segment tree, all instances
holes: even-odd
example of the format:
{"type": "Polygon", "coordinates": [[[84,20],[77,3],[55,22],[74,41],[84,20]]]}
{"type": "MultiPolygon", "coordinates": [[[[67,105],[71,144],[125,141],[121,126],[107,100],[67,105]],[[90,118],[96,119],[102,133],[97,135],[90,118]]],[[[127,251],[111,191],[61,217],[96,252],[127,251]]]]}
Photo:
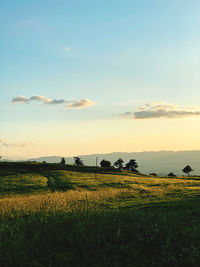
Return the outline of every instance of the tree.
{"type": "Polygon", "coordinates": [[[149,173],[149,175],[153,176],[157,176],[157,174],[155,173],[149,173]]]}
{"type": "Polygon", "coordinates": [[[115,165],[120,171],[123,167],[123,165],[124,161],[120,158],[114,163],[114,167],[115,165]]]}
{"type": "Polygon", "coordinates": [[[176,175],[172,172],[171,172],[166,176],[172,177],[176,177],[176,175]]]}
{"type": "Polygon", "coordinates": [[[78,157],[74,157],[74,164],[78,166],[84,166],[83,160],[79,157],[77,156],[78,157]]]}
{"type": "Polygon", "coordinates": [[[138,170],[135,170],[139,167],[135,159],[131,159],[126,165],[125,168],[126,170],[136,172],[138,173],[138,170]]]}
{"type": "Polygon", "coordinates": [[[107,160],[103,159],[100,163],[101,167],[103,168],[107,168],[111,166],[111,162],[107,160]]]}
{"type": "Polygon", "coordinates": [[[189,173],[194,170],[191,168],[192,167],[188,165],[183,168],[185,169],[182,169],[183,172],[187,174],[188,174],[189,177],[189,173]]]}
{"type": "Polygon", "coordinates": [[[65,158],[63,157],[62,156],[60,164],[63,164],[64,166],[65,162],[65,158]]]}

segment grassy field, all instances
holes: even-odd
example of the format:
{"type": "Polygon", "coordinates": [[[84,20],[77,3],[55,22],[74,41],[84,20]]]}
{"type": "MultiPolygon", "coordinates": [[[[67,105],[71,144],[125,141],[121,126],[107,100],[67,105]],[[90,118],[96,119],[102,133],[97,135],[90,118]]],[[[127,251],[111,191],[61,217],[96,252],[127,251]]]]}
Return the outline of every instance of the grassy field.
{"type": "Polygon", "coordinates": [[[111,172],[106,173],[96,169],[76,169],[56,166],[36,164],[32,166],[0,164],[0,266],[113,266],[199,266],[200,260],[200,177],[181,177],[171,178],[134,174],[127,172],[111,172]]]}

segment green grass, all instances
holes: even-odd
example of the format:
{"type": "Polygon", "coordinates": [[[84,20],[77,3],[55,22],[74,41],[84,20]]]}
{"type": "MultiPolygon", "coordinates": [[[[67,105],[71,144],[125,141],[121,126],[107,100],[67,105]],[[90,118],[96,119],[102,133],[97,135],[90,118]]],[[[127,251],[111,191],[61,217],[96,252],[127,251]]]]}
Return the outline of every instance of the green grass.
{"type": "Polygon", "coordinates": [[[48,179],[45,177],[41,175],[35,174],[17,174],[13,175],[6,175],[2,177],[1,175],[0,180],[0,197],[4,196],[12,196],[16,194],[21,194],[25,193],[30,194],[34,192],[38,192],[37,193],[41,192],[46,191],[47,183],[48,179]]]}
{"type": "Polygon", "coordinates": [[[0,173],[0,266],[95,266],[199,266],[200,258],[200,177],[178,177],[174,178],[154,177],[129,173],[100,173],[89,171],[78,172],[76,171],[51,168],[41,168],[39,164],[37,168],[32,169],[26,168],[5,168],[1,166],[0,173]]]}

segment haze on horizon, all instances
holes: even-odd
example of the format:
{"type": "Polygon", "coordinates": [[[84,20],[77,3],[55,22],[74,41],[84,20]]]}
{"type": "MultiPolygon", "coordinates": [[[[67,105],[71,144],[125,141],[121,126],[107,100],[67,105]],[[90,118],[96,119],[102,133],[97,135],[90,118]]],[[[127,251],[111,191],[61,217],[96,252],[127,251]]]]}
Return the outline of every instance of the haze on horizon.
{"type": "Polygon", "coordinates": [[[59,0],[55,1],[23,0],[2,0],[0,4],[0,20],[1,26],[0,41],[1,45],[0,50],[0,154],[4,157],[21,156],[26,158],[55,155],[71,156],[122,151],[131,152],[169,150],[200,150],[200,74],[200,1],[172,0],[165,1],[149,0],[103,1],[81,0],[69,1],[59,0]]]}

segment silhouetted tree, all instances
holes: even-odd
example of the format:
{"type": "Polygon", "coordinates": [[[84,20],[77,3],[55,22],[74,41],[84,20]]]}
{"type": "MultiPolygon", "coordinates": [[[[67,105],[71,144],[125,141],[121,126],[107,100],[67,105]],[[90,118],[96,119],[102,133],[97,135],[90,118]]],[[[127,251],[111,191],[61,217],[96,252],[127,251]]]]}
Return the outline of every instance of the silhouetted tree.
{"type": "Polygon", "coordinates": [[[65,163],[65,158],[63,156],[60,163],[64,165],[65,163]]]}
{"type": "Polygon", "coordinates": [[[79,157],[74,157],[74,164],[80,166],[84,166],[83,160],[79,157]]]}
{"type": "Polygon", "coordinates": [[[158,175],[155,173],[149,173],[149,175],[156,176],[158,175]]]}
{"type": "Polygon", "coordinates": [[[189,173],[194,170],[190,167],[192,166],[187,165],[182,171],[187,174],[188,174],[189,177],[189,173]]]}
{"type": "Polygon", "coordinates": [[[103,159],[100,163],[100,166],[103,168],[107,168],[111,166],[111,162],[107,160],[103,159]]]}
{"type": "Polygon", "coordinates": [[[172,177],[176,177],[176,175],[172,172],[171,172],[166,176],[172,177]]]}
{"type": "Polygon", "coordinates": [[[139,167],[135,159],[131,159],[126,165],[125,168],[126,170],[136,172],[138,173],[138,170],[135,170],[139,167]]]}
{"type": "Polygon", "coordinates": [[[115,165],[120,171],[123,167],[123,165],[124,161],[120,158],[114,163],[114,167],[115,165]]]}
{"type": "MultiPolygon", "coordinates": [[[[44,164],[46,164],[46,161],[41,162],[44,164]]],[[[64,162],[64,164],[65,164],[65,163],[64,162]]]]}

